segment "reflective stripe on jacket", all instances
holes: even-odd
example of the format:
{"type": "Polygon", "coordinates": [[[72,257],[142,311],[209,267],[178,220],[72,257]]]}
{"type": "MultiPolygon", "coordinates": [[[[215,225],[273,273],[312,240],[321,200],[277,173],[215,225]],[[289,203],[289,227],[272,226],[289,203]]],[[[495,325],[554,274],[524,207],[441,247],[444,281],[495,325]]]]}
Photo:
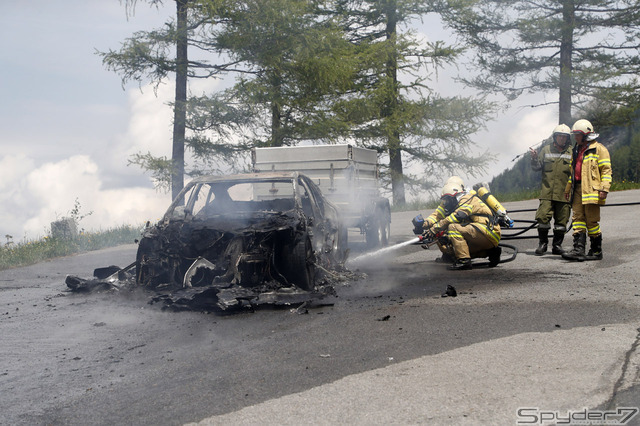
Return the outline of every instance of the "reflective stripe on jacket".
{"type": "MultiPolygon", "coordinates": [[[[609,192],[612,180],[612,172],[610,154],[605,146],[596,141],[592,141],[584,153],[581,172],[581,192],[582,204],[599,204],[604,205],[606,200],[599,198],[599,191],[609,192]]],[[[574,167],[580,146],[576,145],[573,150],[571,173],[565,189],[565,193],[573,193],[574,182],[573,181],[574,167]]]]}
{"type": "Polygon", "coordinates": [[[444,230],[452,223],[459,223],[463,225],[470,225],[475,227],[483,233],[487,238],[493,242],[494,246],[497,246],[501,237],[501,232],[499,224],[492,224],[494,212],[477,196],[474,190],[462,196],[456,208],[452,213],[438,221],[434,226],[436,230],[444,230]]]}

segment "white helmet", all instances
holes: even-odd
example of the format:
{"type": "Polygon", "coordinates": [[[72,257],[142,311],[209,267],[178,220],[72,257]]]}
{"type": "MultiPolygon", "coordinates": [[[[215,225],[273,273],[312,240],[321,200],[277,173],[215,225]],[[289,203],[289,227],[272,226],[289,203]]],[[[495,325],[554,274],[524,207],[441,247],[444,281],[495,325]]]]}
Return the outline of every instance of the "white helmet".
{"type": "Polygon", "coordinates": [[[571,130],[567,125],[563,124],[560,124],[554,128],[553,133],[554,136],[558,134],[570,136],[571,132],[571,130]]]}
{"type": "Polygon", "coordinates": [[[447,196],[451,196],[455,197],[458,193],[463,192],[463,189],[461,185],[457,183],[448,181],[443,187],[441,193],[441,197],[447,196]]]}
{"type": "Polygon", "coordinates": [[[449,183],[457,184],[463,191],[465,188],[465,186],[463,180],[458,176],[454,175],[454,176],[449,177],[446,182],[446,184],[449,183]]]}
{"type": "Polygon", "coordinates": [[[579,119],[581,120],[576,121],[573,126],[572,128],[572,132],[577,133],[581,133],[585,135],[587,135],[594,132],[593,126],[592,125],[588,120],[584,119],[579,119]]]}
{"type": "Polygon", "coordinates": [[[588,120],[584,119],[580,119],[574,123],[572,130],[573,133],[579,133],[584,135],[584,140],[588,141],[592,141],[596,139],[599,135],[595,133],[592,124],[588,120]]]}

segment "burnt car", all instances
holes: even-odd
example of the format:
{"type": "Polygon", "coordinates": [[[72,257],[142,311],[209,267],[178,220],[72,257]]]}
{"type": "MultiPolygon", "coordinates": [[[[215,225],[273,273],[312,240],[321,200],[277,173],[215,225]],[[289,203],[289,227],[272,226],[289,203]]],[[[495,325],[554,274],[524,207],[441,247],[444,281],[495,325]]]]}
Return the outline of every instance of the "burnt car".
{"type": "Polygon", "coordinates": [[[322,293],[321,282],[322,272],[338,268],[346,259],[347,230],[343,225],[337,207],[327,200],[309,177],[297,172],[276,172],[199,177],[188,183],[171,205],[159,223],[145,230],[139,244],[136,261],[136,281],[139,285],[159,290],[181,290],[164,298],[172,303],[199,295],[202,300],[214,300],[221,308],[246,303],[252,304],[260,297],[318,291],[322,293]]]}

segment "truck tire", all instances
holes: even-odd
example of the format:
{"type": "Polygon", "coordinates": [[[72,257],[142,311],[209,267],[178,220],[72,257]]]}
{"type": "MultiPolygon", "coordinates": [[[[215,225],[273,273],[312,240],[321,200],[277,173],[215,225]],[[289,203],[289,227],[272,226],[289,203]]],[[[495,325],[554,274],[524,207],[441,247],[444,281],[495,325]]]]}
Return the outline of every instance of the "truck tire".
{"type": "Polygon", "coordinates": [[[373,217],[371,218],[366,230],[365,235],[367,246],[369,249],[373,248],[384,247],[388,245],[390,234],[390,212],[384,207],[376,207],[373,217]]]}
{"type": "Polygon", "coordinates": [[[366,244],[367,248],[372,249],[379,247],[380,243],[380,227],[378,223],[377,219],[374,215],[366,226],[365,232],[365,236],[366,244]]]}
{"type": "Polygon", "coordinates": [[[384,247],[388,245],[389,239],[390,225],[384,217],[379,218],[379,236],[380,246],[384,247]]]}
{"type": "Polygon", "coordinates": [[[383,247],[388,245],[390,240],[390,231],[391,219],[390,208],[387,200],[386,206],[382,207],[379,217],[380,222],[380,242],[383,247]]]}

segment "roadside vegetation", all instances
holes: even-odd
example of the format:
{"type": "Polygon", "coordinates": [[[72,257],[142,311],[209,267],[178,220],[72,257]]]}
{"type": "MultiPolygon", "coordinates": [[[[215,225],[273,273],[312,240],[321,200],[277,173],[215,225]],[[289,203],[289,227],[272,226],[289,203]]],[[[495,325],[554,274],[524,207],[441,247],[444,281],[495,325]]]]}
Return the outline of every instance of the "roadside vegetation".
{"type": "Polygon", "coordinates": [[[90,232],[81,232],[75,237],[71,239],[63,238],[56,238],[49,236],[34,240],[27,240],[15,243],[12,236],[5,235],[6,242],[0,248],[0,270],[21,266],[26,266],[50,259],[119,245],[135,243],[140,236],[142,226],[136,226],[123,225],[112,229],[90,232]]]}

